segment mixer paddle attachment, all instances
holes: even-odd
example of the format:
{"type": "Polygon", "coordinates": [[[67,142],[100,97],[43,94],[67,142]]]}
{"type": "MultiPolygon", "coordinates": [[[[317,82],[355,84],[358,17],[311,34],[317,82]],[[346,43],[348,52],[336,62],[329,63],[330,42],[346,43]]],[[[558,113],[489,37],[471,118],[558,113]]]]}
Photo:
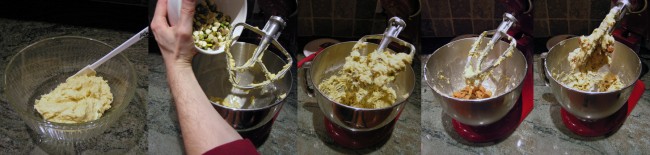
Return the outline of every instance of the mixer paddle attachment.
{"type": "Polygon", "coordinates": [[[512,55],[517,42],[513,37],[507,34],[508,29],[517,21],[512,14],[506,13],[503,16],[503,21],[496,30],[484,31],[478,38],[476,42],[475,41],[470,50],[467,58],[466,65],[464,72],[464,77],[467,79],[468,83],[473,84],[477,82],[480,83],[487,73],[493,69],[497,66],[506,58],[512,55]],[[482,64],[488,54],[493,48],[494,46],[502,37],[506,37],[510,42],[510,46],[495,60],[485,68],[482,64]],[[492,35],[490,42],[488,42],[485,48],[483,48],[481,52],[478,52],[479,47],[483,40],[488,35],[492,35]]]}
{"type": "Polygon", "coordinates": [[[367,35],[358,40],[358,42],[354,45],[353,50],[361,49],[361,47],[365,47],[368,39],[374,39],[378,40],[381,39],[379,46],[375,52],[383,52],[388,46],[391,42],[395,42],[400,45],[408,47],[409,51],[408,55],[412,58],[415,53],[415,46],[397,37],[402,30],[403,30],[406,25],[402,19],[398,17],[393,17],[389,19],[388,27],[385,30],[383,34],[379,35],[380,34],[367,35]]]}
{"type": "MultiPolygon", "coordinates": [[[[280,31],[286,26],[286,22],[281,17],[275,16],[271,16],[262,30],[256,27],[243,23],[239,23],[234,26],[232,30],[242,27],[260,35],[261,40],[258,46],[255,50],[252,57],[247,60],[243,65],[237,66],[229,47],[224,51],[227,55],[227,64],[229,75],[229,80],[233,85],[234,88],[247,90],[261,88],[284,77],[284,76],[289,70],[293,60],[290,54],[282,46],[277,40],[280,35],[280,31]],[[271,73],[267,68],[262,61],[262,58],[269,45],[273,45],[277,49],[286,57],[286,63],[281,70],[276,73],[271,73]],[[256,83],[253,79],[252,75],[246,72],[254,67],[256,63],[259,65],[266,78],[266,80],[256,83]]],[[[239,36],[232,36],[234,33],[230,33],[231,42],[234,43],[239,36]]]]}
{"type": "MultiPolygon", "coordinates": [[[[588,36],[581,36],[579,39],[579,47],[569,53],[568,60],[573,70],[575,70],[581,73],[594,72],[599,72],[593,75],[602,75],[603,81],[607,81],[607,74],[611,74],[608,67],[611,62],[611,55],[614,51],[614,47],[615,40],[611,34],[617,22],[622,19],[628,10],[627,8],[629,4],[627,1],[623,0],[618,2],[616,6],[612,7],[598,27],[588,36]]],[[[597,88],[598,82],[593,82],[591,86],[586,88],[590,91],[596,91],[600,88],[597,88]]]]}

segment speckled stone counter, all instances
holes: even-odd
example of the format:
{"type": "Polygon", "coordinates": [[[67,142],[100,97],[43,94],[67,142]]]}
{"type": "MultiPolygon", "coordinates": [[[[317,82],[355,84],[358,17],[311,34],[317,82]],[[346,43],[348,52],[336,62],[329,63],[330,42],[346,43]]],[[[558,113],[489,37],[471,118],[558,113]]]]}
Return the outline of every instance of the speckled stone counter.
{"type": "MultiPolygon", "coordinates": [[[[149,54],[149,58],[151,62],[151,73],[149,76],[150,81],[149,94],[150,99],[148,104],[147,115],[148,136],[149,144],[149,154],[182,154],[184,151],[182,138],[180,134],[180,128],[172,97],[167,83],[166,74],[166,70],[161,55],[157,54],[149,54]]],[[[296,126],[296,98],[295,87],[289,95],[288,94],[286,101],[274,123],[270,134],[267,140],[261,146],[257,148],[259,153],[266,154],[292,154],[295,152],[296,126]]],[[[295,80],[295,70],[293,75],[295,80]]]]}
{"type": "MultiPolygon", "coordinates": [[[[513,134],[504,140],[495,143],[479,144],[464,142],[454,131],[449,122],[450,117],[445,115],[438,101],[433,97],[432,90],[422,81],[422,141],[422,154],[437,154],[441,152],[452,154],[644,154],[650,150],[650,139],[644,137],[650,136],[650,122],[646,120],[650,115],[650,95],[647,90],[650,82],[650,74],[642,75],[641,80],[646,81],[646,91],[622,127],[615,133],[609,136],[593,138],[582,138],[570,132],[562,123],[560,116],[560,105],[550,92],[550,88],[545,86],[543,82],[538,76],[539,66],[537,66],[538,56],[535,56],[534,71],[534,109],[516,130],[513,134]]],[[[648,66],[650,55],[642,55],[643,65],[648,66]]]]}
{"type": "MultiPolygon", "coordinates": [[[[145,118],[148,82],[147,42],[142,41],[135,44],[123,52],[134,65],[138,78],[138,83],[136,93],[127,110],[115,124],[102,134],[94,138],[88,143],[77,145],[72,147],[53,149],[57,147],[39,142],[31,130],[24,123],[20,118],[17,113],[12,110],[5,95],[4,89],[0,89],[0,154],[40,154],[51,153],[60,151],[63,152],[79,154],[144,154],[147,149],[145,118]]],[[[5,19],[0,19],[0,70],[1,83],[4,83],[4,71],[12,57],[21,49],[30,44],[45,38],[60,36],[79,36],[92,38],[106,43],[112,46],[117,46],[136,33],[118,31],[39,22],[21,21],[5,19]]]]}
{"type": "MultiPolygon", "coordinates": [[[[327,134],[324,123],[325,118],[314,98],[309,98],[305,92],[301,89],[304,83],[299,77],[298,86],[298,98],[299,102],[298,113],[298,140],[297,144],[298,154],[387,154],[391,155],[396,154],[420,154],[420,141],[418,137],[420,136],[420,96],[419,83],[416,82],[415,89],[409,99],[396,124],[391,136],[387,142],[369,148],[353,150],[342,147],[335,143],[327,134]]],[[[420,61],[414,60],[414,66],[416,81],[420,81],[420,61]]]]}

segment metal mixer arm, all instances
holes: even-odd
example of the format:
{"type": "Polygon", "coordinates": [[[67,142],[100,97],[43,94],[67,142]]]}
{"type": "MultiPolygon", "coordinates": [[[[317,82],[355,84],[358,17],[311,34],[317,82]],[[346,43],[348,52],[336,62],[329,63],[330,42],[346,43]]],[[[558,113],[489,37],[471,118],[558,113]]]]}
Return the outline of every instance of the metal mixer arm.
{"type": "MultiPolygon", "coordinates": [[[[264,28],[261,30],[258,28],[245,23],[237,23],[233,28],[233,30],[239,27],[249,30],[261,36],[261,40],[258,46],[255,50],[253,56],[247,60],[244,64],[240,66],[236,66],[232,61],[232,56],[229,51],[229,47],[226,49],[228,58],[229,56],[228,63],[229,73],[231,77],[235,75],[234,71],[240,71],[249,69],[253,67],[255,63],[259,63],[263,72],[268,79],[264,81],[259,83],[254,83],[244,86],[240,85],[237,81],[234,81],[234,78],[229,78],[234,87],[242,89],[249,89],[258,88],[268,84],[277,80],[283,77],[289,70],[292,63],[293,65],[293,60],[290,54],[276,39],[280,36],[280,32],[286,24],[282,18],[277,16],[272,16],[266,24],[264,28]],[[280,71],[273,75],[270,74],[267,68],[262,61],[263,52],[267,50],[269,44],[273,45],[277,49],[285,56],[287,62],[280,71]]],[[[240,35],[234,36],[231,32],[229,36],[233,44],[240,35]]]]}
{"type": "Polygon", "coordinates": [[[383,37],[381,41],[377,50],[379,52],[383,52],[383,51],[388,45],[388,44],[392,41],[388,39],[395,38],[396,38],[406,25],[404,21],[398,17],[393,17],[389,20],[389,24],[388,26],[383,34],[383,37]]]}
{"type": "MultiPolygon", "coordinates": [[[[618,1],[616,6],[615,6],[610,10],[614,10],[618,13],[615,14],[618,15],[614,18],[617,22],[619,21],[624,17],[628,10],[629,2],[626,0],[620,0],[622,1],[618,1]]],[[[608,28],[606,32],[607,34],[611,34],[616,24],[613,25],[609,27],[608,28]]]]}
{"type": "Polygon", "coordinates": [[[476,42],[473,46],[467,58],[465,74],[465,78],[470,79],[474,79],[480,76],[498,66],[502,60],[506,58],[513,51],[516,46],[516,40],[511,36],[507,34],[508,29],[517,21],[513,15],[509,13],[504,13],[502,22],[497,29],[488,31],[486,31],[480,35],[476,42]],[[486,58],[487,54],[491,51],[496,43],[505,36],[510,40],[510,47],[504,52],[499,56],[499,58],[487,67],[482,69],[482,61],[486,58]],[[476,55],[475,51],[478,47],[482,41],[484,37],[489,36],[487,35],[492,35],[491,41],[487,43],[486,47],[482,50],[478,57],[474,66],[472,66],[472,60],[476,55]],[[469,69],[470,73],[467,69],[469,69]]]}
{"type": "Polygon", "coordinates": [[[493,69],[500,64],[500,62],[511,55],[514,50],[515,46],[516,48],[517,41],[516,39],[509,35],[504,32],[503,32],[507,37],[507,38],[510,42],[510,46],[504,52],[489,66],[481,70],[481,73],[488,72],[493,69]]]}
{"type": "MultiPolygon", "coordinates": [[[[409,53],[408,53],[410,57],[413,57],[415,53],[415,46],[397,37],[406,25],[404,21],[398,17],[393,17],[389,20],[389,24],[383,34],[366,35],[359,39],[360,40],[356,43],[354,47],[360,47],[361,44],[367,43],[367,39],[372,39],[381,40],[377,49],[376,52],[383,52],[388,46],[391,42],[395,42],[399,44],[400,45],[405,46],[409,48],[409,53]]],[[[397,52],[396,49],[395,52],[397,52]]]]}
{"type": "MultiPolygon", "coordinates": [[[[367,43],[367,40],[372,39],[378,40],[380,39],[388,41],[388,43],[394,42],[398,43],[398,44],[406,47],[409,48],[408,53],[410,56],[414,56],[415,52],[415,46],[406,41],[403,40],[396,37],[385,37],[384,35],[380,34],[377,34],[373,35],[367,35],[361,38],[355,45],[355,47],[359,47],[360,44],[367,43]]],[[[380,48],[376,49],[379,50],[379,49],[380,48]]]]}

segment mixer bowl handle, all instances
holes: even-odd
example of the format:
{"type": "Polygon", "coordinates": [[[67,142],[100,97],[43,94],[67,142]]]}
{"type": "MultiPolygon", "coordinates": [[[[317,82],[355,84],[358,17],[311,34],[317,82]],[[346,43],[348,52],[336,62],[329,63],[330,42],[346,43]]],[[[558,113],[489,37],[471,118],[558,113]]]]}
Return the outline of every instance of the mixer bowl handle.
{"type": "MultiPolygon", "coordinates": [[[[375,34],[371,35],[366,35],[361,38],[358,42],[357,44],[363,43],[367,42],[368,39],[380,40],[385,38],[390,39],[390,42],[394,42],[400,45],[408,48],[408,54],[412,57],[414,57],[415,51],[415,47],[414,45],[399,38],[395,37],[384,37],[384,35],[382,34],[375,34]]],[[[396,50],[394,50],[394,52],[399,52],[396,50]]],[[[385,48],[389,48],[391,47],[387,47],[385,48]]]]}
{"type": "Polygon", "coordinates": [[[550,85],[550,83],[548,77],[546,75],[546,71],[547,69],[545,65],[546,64],[546,60],[548,53],[549,52],[545,52],[540,55],[540,61],[537,62],[539,63],[538,66],[540,67],[540,71],[537,73],[540,75],[538,75],[543,81],[545,86],[549,87],[550,85]]]}
{"type": "Polygon", "coordinates": [[[299,81],[302,81],[301,89],[306,93],[308,97],[313,98],[314,98],[314,87],[312,82],[311,81],[311,75],[309,74],[312,63],[309,61],[307,62],[302,63],[301,67],[298,68],[298,75],[299,81]]]}

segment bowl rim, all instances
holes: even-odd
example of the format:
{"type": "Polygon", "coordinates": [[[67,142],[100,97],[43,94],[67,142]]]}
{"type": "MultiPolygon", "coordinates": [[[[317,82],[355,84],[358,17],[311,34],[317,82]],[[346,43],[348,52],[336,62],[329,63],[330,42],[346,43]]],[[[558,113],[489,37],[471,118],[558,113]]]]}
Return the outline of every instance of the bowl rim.
{"type": "MultiPolygon", "coordinates": [[[[343,104],[335,101],[328,96],[321,92],[320,88],[317,87],[319,86],[314,86],[317,93],[324,97],[332,103],[351,109],[355,111],[381,111],[390,109],[394,109],[396,107],[400,106],[408,101],[413,93],[414,92],[416,83],[415,82],[416,78],[415,73],[411,65],[415,65],[412,62],[410,65],[406,65],[406,68],[411,71],[414,75],[412,80],[409,80],[412,84],[414,87],[409,91],[407,91],[407,96],[400,100],[396,100],[391,106],[380,108],[365,108],[355,107],[343,104]]],[[[312,61],[312,65],[315,65],[320,58],[320,57],[324,57],[322,53],[324,53],[329,51],[331,50],[327,50],[327,49],[335,47],[335,45],[352,43],[355,44],[359,41],[346,41],[344,42],[340,42],[333,45],[327,47],[322,50],[320,54],[316,55],[316,56],[312,61]]],[[[315,79],[311,78],[310,79],[311,83],[313,84],[315,83],[315,79]]],[[[407,73],[406,70],[404,70],[400,72],[397,74],[407,73]]],[[[370,42],[367,42],[367,44],[374,44],[378,46],[378,44],[370,42]]],[[[308,74],[310,74],[314,71],[311,68],[308,74]]],[[[411,59],[416,59],[416,57],[415,57],[411,59]]],[[[341,69],[337,69],[337,71],[339,70],[341,69]]],[[[400,94],[396,94],[396,96],[398,95],[400,94]]]]}
{"type": "MultiPolygon", "coordinates": [[[[93,129],[98,127],[102,125],[109,118],[118,117],[121,115],[103,115],[107,113],[105,111],[101,117],[95,120],[90,121],[81,123],[61,123],[48,121],[40,117],[40,118],[35,115],[29,114],[29,112],[14,109],[15,112],[19,113],[25,116],[21,118],[28,118],[37,122],[37,123],[44,124],[48,127],[58,129],[66,129],[70,127],[79,127],[81,130],[86,129],[93,129]]],[[[49,41],[57,40],[62,39],[71,39],[84,40],[93,42],[98,43],[107,47],[114,50],[114,47],[107,44],[107,43],[94,39],[87,37],[69,35],[71,36],[61,36],[51,37],[39,40],[26,46],[22,48],[12,57],[7,65],[14,63],[18,56],[26,52],[25,50],[42,43],[49,41]]],[[[132,74],[131,80],[137,83],[136,79],[135,69],[131,61],[124,55],[121,53],[116,55],[123,59],[127,61],[126,67],[133,71],[129,74],[132,74]]],[[[126,108],[130,103],[133,99],[135,89],[131,93],[127,92],[126,97],[130,98],[128,102],[123,104],[123,106],[117,107],[113,106],[114,99],[111,103],[111,108],[107,110],[122,110],[126,108]]],[[[4,77],[4,91],[7,92],[9,91],[7,87],[8,83],[7,74],[5,74],[4,77]]],[[[3,70],[7,73],[9,66],[3,70]]],[[[13,103],[9,103],[13,107],[13,103]]],[[[7,95],[5,92],[5,98],[7,95]]]]}
{"type": "MultiPolygon", "coordinates": [[[[442,47],[447,47],[451,45],[449,44],[454,44],[461,41],[468,40],[473,40],[479,37],[469,37],[471,38],[467,38],[461,39],[447,43],[447,44],[443,45],[437,49],[430,55],[428,57],[426,62],[424,62],[423,71],[424,80],[427,84],[435,93],[439,94],[444,97],[451,100],[456,101],[471,103],[480,103],[502,97],[513,92],[514,91],[522,85],[527,77],[528,63],[528,61],[524,55],[519,49],[515,48],[515,52],[520,54],[516,54],[514,55],[519,55],[523,58],[525,66],[524,69],[527,71],[520,73],[523,74],[523,78],[520,80],[516,86],[506,92],[496,96],[492,96],[488,98],[476,99],[460,99],[450,96],[446,93],[443,93],[437,89],[433,85],[430,81],[430,77],[427,76],[427,71],[430,70],[427,66],[431,58],[435,53],[439,52],[442,47]]],[[[499,42],[508,43],[502,40],[499,40],[499,42]]],[[[485,38],[489,38],[491,37],[487,37],[485,38]]]]}
{"type": "MultiPolygon", "coordinates": [[[[588,95],[596,95],[611,94],[615,94],[627,89],[635,84],[641,75],[642,69],[642,64],[638,54],[626,45],[620,42],[615,40],[614,44],[620,44],[626,49],[622,51],[628,51],[637,57],[636,61],[639,65],[640,66],[637,73],[636,78],[637,80],[634,80],[620,89],[616,90],[600,92],[585,91],[573,88],[566,85],[562,82],[558,81],[554,76],[548,76],[553,74],[551,72],[547,65],[548,61],[548,59],[545,60],[543,65],[546,69],[545,73],[544,74],[548,77],[546,78],[553,79],[548,81],[551,81],[559,84],[562,88],[588,95]]],[[[554,51],[559,51],[555,48],[561,48],[558,46],[563,46],[567,40],[577,39],[581,36],[577,36],[572,38],[566,39],[561,41],[555,45],[549,50],[548,54],[555,53],[554,51]],[[552,50],[555,49],[557,50],[552,50]]]]}

